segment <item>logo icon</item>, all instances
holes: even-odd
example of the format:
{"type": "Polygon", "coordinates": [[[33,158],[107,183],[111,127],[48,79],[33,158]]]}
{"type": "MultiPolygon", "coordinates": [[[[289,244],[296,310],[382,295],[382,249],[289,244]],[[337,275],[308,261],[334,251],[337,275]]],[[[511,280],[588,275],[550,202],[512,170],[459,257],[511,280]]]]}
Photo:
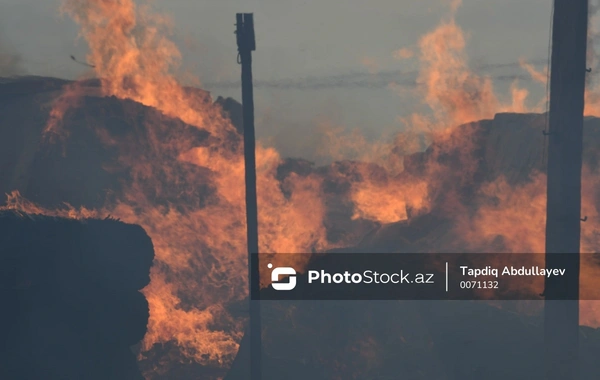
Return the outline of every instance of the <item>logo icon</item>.
{"type": "MultiPolygon", "coordinates": [[[[272,286],[274,290],[283,291],[288,291],[294,289],[296,285],[296,272],[294,268],[290,267],[278,267],[272,270],[271,276],[272,286]],[[279,283],[280,276],[284,276],[288,275],[288,282],[284,283],[279,283]]],[[[266,266],[270,269],[274,266],[270,263],[266,266]]]]}

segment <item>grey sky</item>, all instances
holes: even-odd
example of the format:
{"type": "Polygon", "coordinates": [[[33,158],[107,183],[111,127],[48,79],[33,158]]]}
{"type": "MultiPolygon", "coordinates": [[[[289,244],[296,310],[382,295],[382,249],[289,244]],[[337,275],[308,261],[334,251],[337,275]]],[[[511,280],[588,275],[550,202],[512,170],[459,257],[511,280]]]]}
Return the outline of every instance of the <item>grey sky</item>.
{"type": "MultiPolygon", "coordinates": [[[[394,118],[409,111],[406,100],[389,90],[385,84],[391,81],[410,84],[416,68],[403,61],[394,60],[392,53],[401,48],[414,46],[421,35],[433,29],[448,10],[446,0],[153,0],[156,7],[172,16],[176,24],[175,37],[184,56],[184,67],[198,76],[208,89],[216,95],[232,96],[239,99],[239,68],[236,64],[236,46],[233,32],[236,12],[255,12],[257,50],[254,55],[254,70],[259,136],[292,136],[306,130],[315,118],[327,118],[351,128],[356,127],[373,137],[398,127],[394,118]],[[363,63],[365,57],[376,63],[381,74],[373,77],[363,63]]],[[[457,14],[457,22],[469,35],[468,52],[474,67],[496,76],[523,74],[516,67],[493,68],[498,64],[514,64],[520,58],[543,63],[547,55],[551,0],[464,0],[457,14]]],[[[77,26],[66,16],[60,16],[58,12],[60,0],[0,0],[0,46],[12,52],[18,52],[23,71],[30,74],[75,78],[85,69],[71,61],[69,55],[85,56],[86,49],[84,40],[77,41],[77,26]]],[[[542,90],[538,84],[522,81],[537,94],[542,90]]],[[[295,154],[293,147],[286,146],[290,154],[295,154]]],[[[498,79],[500,90],[507,87],[498,79]]]]}

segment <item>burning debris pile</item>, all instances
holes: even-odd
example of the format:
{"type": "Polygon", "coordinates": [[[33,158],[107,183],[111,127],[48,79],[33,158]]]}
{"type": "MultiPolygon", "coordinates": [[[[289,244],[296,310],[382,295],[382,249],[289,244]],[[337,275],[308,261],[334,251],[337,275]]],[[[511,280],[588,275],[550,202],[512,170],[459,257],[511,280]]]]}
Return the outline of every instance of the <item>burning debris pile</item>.
{"type": "MultiPolygon", "coordinates": [[[[370,378],[498,379],[517,378],[543,379],[543,321],[540,302],[359,302],[263,301],[265,358],[264,369],[267,378],[361,379],[370,378]]],[[[544,114],[505,114],[490,119],[459,126],[433,143],[424,151],[404,157],[404,171],[394,178],[381,167],[351,162],[338,163],[326,168],[316,168],[301,160],[287,160],[286,170],[304,175],[315,173],[324,176],[325,183],[333,179],[332,168],[353,167],[357,178],[337,188],[340,195],[360,183],[387,185],[423,181],[427,183],[428,209],[413,210],[404,221],[376,225],[358,244],[331,252],[405,253],[412,252],[514,252],[543,252],[544,203],[544,114]]],[[[583,226],[583,249],[589,252],[597,252],[598,221],[596,216],[600,205],[596,180],[600,137],[600,119],[590,117],[585,120],[584,164],[587,175],[584,180],[585,214],[595,215],[590,224],[583,226]]],[[[600,352],[600,330],[581,326],[582,378],[594,379],[600,369],[595,358],[600,352]]],[[[248,348],[245,338],[227,380],[247,380],[248,348]]],[[[587,287],[597,283],[600,270],[595,257],[582,265],[582,281],[587,287]]],[[[597,325],[597,302],[580,302],[583,324],[597,325]]],[[[534,288],[518,290],[542,293],[543,283],[534,288]]],[[[334,272],[339,269],[332,265],[324,268],[334,272]]]]}
{"type": "MultiPolygon", "coordinates": [[[[49,107],[56,98],[60,100],[64,86],[73,83],[50,78],[28,77],[0,85],[0,96],[5,97],[2,108],[3,128],[8,137],[3,143],[2,162],[5,168],[0,175],[0,184],[3,194],[18,190],[26,199],[47,207],[56,207],[66,202],[75,207],[100,208],[110,199],[111,194],[122,194],[124,184],[139,178],[141,190],[153,203],[166,204],[172,198],[187,194],[186,201],[196,205],[210,193],[208,171],[191,164],[177,162],[179,152],[210,144],[207,132],[190,126],[177,119],[166,117],[156,110],[132,101],[99,96],[100,86],[99,81],[90,81],[76,84],[88,95],[78,99],[79,104],[63,117],[67,128],[61,130],[65,135],[43,134],[49,123],[53,122],[53,113],[49,107]],[[153,164],[158,161],[167,167],[176,166],[174,171],[152,172],[162,178],[157,182],[149,175],[153,164]],[[190,170],[201,183],[187,184],[181,176],[186,175],[190,170]],[[151,144],[173,144],[170,149],[158,150],[151,144]],[[58,139],[57,143],[49,143],[48,139],[58,139]],[[158,183],[165,184],[160,188],[153,188],[158,183]],[[131,168],[135,161],[141,167],[131,168]],[[62,138],[67,139],[65,144],[60,142],[62,138]]],[[[208,94],[200,90],[193,90],[199,95],[208,99],[208,94]]],[[[236,137],[232,135],[232,145],[236,144],[236,137]]]]}
{"type": "MultiPolygon", "coordinates": [[[[169,368],[172,361],[187,360],[221,372],[236,354],[245,316],[230,312],[227,305],[244,299],[246,293],[243,216],[243,162],[234,155],[240,151],[240,132],[225,116],[235,120],[240,111],[238,103],[230,99],[218,99],[214,106],[205,92],[189,89],[187,93],[219,111],[213,117],[229,124],[217,136],[137,102],[99,95],[101,89],[97,80],[71,83],[49,78],[22,78],[4,82],[0,87],[0,93],[6,100],[0,109],[2,116],[0,127],[8,138],[2,140],[0,160],[4,166],[0,180],[1,190],[9,195],[6,208],[55,216],[79,218],[102,218],[112,215],[128,222],[142,225],[152,238],[157,254],[151,285],[143,290],[150,304],[149,332],[140,348],[143,369],[152,374],[160,374],[164,361],[169,368]],[[78,105],[65,110],[61,108],[66,98],[78,105]],[[83,94],[75,98],[70,98],[73,87],[83,94]],[[57,109],[61,110],[60,126],[55,120],[57,109]]],[[[318,211],[319,197],[312,197],[315,185],[309,182],[294,190],[294,179],[279,182],[273,179],[279,160],[272,150],[262,150],[263,183],[275,189],[268,197],[272,204],[274,220],[262,219],[272,225],[271,252],[292,249],[302,252],[307,241],[318,243],[320,220],[312,221],[318,228],[294,231],[296,217],[308,219],[318,211]],[[273,198],[281,184],[294,191],[293,197],[273,198]],[[294,198],[303,194],[308,203],[318,206],[297,212],[301,199],[294,198]],[[294,213],[278,215],[280,207],[294,213]],[[291,231],[290,236],[275,232],[282,229],[291,231]]]]}
{"type": "MultiPolygon", "coordinates": [[[[533,114],[500,113],[489,119],[468,123],[450,128],[440,135],[423,151],[402,156],[403,170],[393,173],[378,164],[346,161],[334,163],[325,167],[315,167],[305,160],[289,159],[280,167],[279,179],[292,174],[300,176],[313,175],[322,179],[328,209],[324,223],[333,227],[327,231],[332,232],[343,223],[344,232],[355,231],[356,240],[347,236],[341,240],[354,250],[379,252],[544,252],[543,244],[545,209],[545,138],[543,134],[547,120],[547,114],[533,114]]],[[[600,206],[599,190],[597,178],[600,152],[597,148],[600,137],[600,120],[594,117],[587,117],[584,124],[584,207],[581,211],[590,218],[588,223],[583,225],[583,248],[585,252],[597,252],[600,229],[597,217],[600,206]]]]}
{"type": "MultiPolygon", "coordinates": [[[[182,86],[175,77],[181,54],[169,37],[173,26],[149,7],[137,7],[134,1],[64,0],[62,10],[77,23],[90,51],[86,61],[93,62],[93,72],[75,83],[46,77],[0,80],[0,190],[8,195],[5,209],[67,218],[104,219],[111,214],[127,223],[140,225],[152,240],[156,254],[148,285],[143,290],[149,309],[148,330],[138,348],[138,363],[146,379],[223,378],[237,355],[246,320],[247,273],[242,145],[239,104],[230,99],[213,100],[206,92],[182,86]]],[[[418,94],[430,112],[410,115],[394,140],[375,150],[387,155],[351,161],[338,160],[320,168],[305,160],[282,158],[276,149],[256,144],[260,251],[268,254],[287,253],[311,253],[343,248],[383,252],[501,251],[510,252],[542,252],[545,209],[544,138],[545,115],[524,113],[542,111],[542,106],[527,107],[527,91],[513,82],[508,103],[497,97],[491,79],[471,72],[465,52],[466,37],[453,18],[461,1],[452,1],[451,11],[437,27],[418,41],[415,54],[401,54],[419,60],[418,94]]],[[[453,353],[482,354],[482,344],[471,344],[471,352],[440,347],[465,343],[445,334],[465,321],[451,321],[442,332],[424,318],[425,314],[460,315],[459,310],[422,311],[402,303],[383,303],[371,306],[329,303],[325,305],[279,305],[265,311],[267,356],[273,363],[282,362],[306,378],[395,378],[390,372],[398,371],[409,377],[441,378],[452,373],[462,379],[476,372],[487,377],[494,367],[449,369],[453,353]],[[286,341],[294,341],[295,351],[282,358],[286,341]],[[322,351],[305,354],[317,345],[322,351]]],[[[600,244],[598,160],[599,119],[586,120],[585,173],[583,187],[583,214],[589,217],[582,227],[582,248],[594,252],[600,244]]],[[[519,319],[505,310],[468,308],[481,324],[497,319],[498,330],[511,329],[534,342],[540,329],[521,328],[519,319]]],[[[600,326],[600,312],[593,304],[581,303],[583,325],[600,326]]],[[[597,263],[584,263],[582,281],[600,279],[597,263]]],[[[598,115],[594,86],[589,86],[585,113],[598,115]]],[[[522,337],[506,349],[538,350],[538,346],[525,344],[522,337]]],[[[489,325],[475,330],[501,340],[489,325]]],[[[546,77],[531,66],[523,65],[536,78],[546,77]]],[[[586,331],[591,347],[596,341],[593,331],[586,331]]]]}
{"type": "MultiPolygon", "coordinates": [[[[44,104],[55,104],[74,83],[47,78],[23,78],[0,85],[0,95],[8,99],[1,109],[0,130],[11,138],[1,141],[0,160],[5,166],[0,174],[2,191],[9,193],[6,208],[64,217],[105,219],[109,214],[143,226],[153,240],[157,253],[150,285],[143,290],[150,304],[150,324],[139,351],[138,363],[147,379],[222,378],[227,373],[243,334],[246,265],[244,251],[243,212],[222,215],[223,177],[215,176],[215,162],[185,160],[185,153],[195,149],[222,149],[222,155],[239,150],[239,123],[215,147],[215,135],[134,101],[98,95],[98,81],[78,82],[77,106],[62,114],[60,131],[69,137],[54,144],[44,143],[44,132],[55,108],[43,108],[44,104]],[[210,227],[210,223],[218,223],[229,233],[223,239],[233,245],[214,246],[223,232],[210,227]]],[[[304,230],[310,238],[303,242],[306,252],[344,247],[351,250],[381,252],[454,252],[477,251],[538,252],[543,220],[543,131],[545,114],[497,114],[493,119],[465,124],[442,134],[423,152],[398,157],[405,168],[395,174],[380,164],[341,160],[321,168],[304,159],[274,159],[262,175],[262,184],[281,196],[280,203],[262,205],[265,213],[285,210],[297,212],[295,196],[315,209],[323,230],[304,230]],[[514,235],[516,225],[530,236],[526,240],[514,235]],[[514,213],[516,207],[531,213],[533,220],[514,213]],[[381,196],[384,202],[365,202],[381,196]]],[[[265,350],[276,377],[293,378],[286,371],[322,379],[382,376],[395,371],[408,376],[442,378],[451,371],[475,371],[467,368],[448,369],[453,353],[445,344],[463,344],[447,337],[447,332],[457,329],[462,319],[446,319],[446,329],[434,330],[443,321],[431,316],[472,312],[470,325],[481,327],[477,335],[499,340],[490,327],[520,331],[519,336],[531,336],[531,344],[521,344],[523,357],[537,349],[541,335],[536,317],[525,317],[484,305],[428,311],[409,303],[335,304],[275,304],[265,309],[265,350]],[[314,351],[313,337],[329,352],[314,351]],[[294,347],[288,356],[282,354],[284,341],[294,347]]],[[[593,174],[597,167],[597,146],[600,120],[590,117],[586,122],[586,170],[593,174]]],[[[594,246],[597,204],[594,177],[587,177],[588,249],[594,246]]],[[[309,215],[295,213],[283,227],[300,234],[309,215]]],[[[226,116],[239,114],[239,103],[219,98],[219,111],[226,116]]],[[[228,190],[243,198],[243,171],[234,165],[238,179],[228,190]]],[[[276,236],[270,219],[262,219],[264,241],[271,244],[276,236]]],[[[236,379],[245,372],[243,347],[229,377],[236,379]]],[[[474,340],[464,357],[478,351],[488,340],[474,340]]],[[[589,330],[587,344],[596,345],[595,330],[589,330]]],[[[596,264],[584,270],[584,276],[594,277],[596,264]]],[[[482,365],[475,373],[488,373],[497,369],[482,365]]],[[[596,313],[591,308],[586,315],[595,324],[596,313]]],[[[295,241],[284,240],[279,247],[294,246],[295,241]]],[[[286,252],[272,247],[267,252],[286,252]]]]}
{"type": "MultiPolygon", "coordinates": [[[[454,128],[448,135],[432,143],[425,152],[416,153],[406,157],[403,177],[412,176],[428,184],[427,212],[415,213],[411,218],[382,226],[364,238],[357,248],[386,252],[544,252],[545,190],[545,139],[543,133],[547,118],[545,114],[504,114],[496,114],[492,120],[483,120],[454,128]]],[[[596,144],[600,139],[600,119],[589,117],[584,122],[584,204],[582,211],[595,219],[582,227],[583,235],[582,247],[585,252],[597,252],[599,227],[596,215],[600,206],[597,177],[600,154],[596,144]]]]}
{"type": "Polygon", "coordinates": [[[151,240],[142,228],[112,219],[99,220],[91,219],[78,220],[29,214],[5,210],[0,212],[0,301],[3,306],[1,315],[0,377],[4,379],[143,379],[130,348],[144,337],[149,316],[148,303],[140,292],[150,281],[149,272],[155,255],[151,240]]]}

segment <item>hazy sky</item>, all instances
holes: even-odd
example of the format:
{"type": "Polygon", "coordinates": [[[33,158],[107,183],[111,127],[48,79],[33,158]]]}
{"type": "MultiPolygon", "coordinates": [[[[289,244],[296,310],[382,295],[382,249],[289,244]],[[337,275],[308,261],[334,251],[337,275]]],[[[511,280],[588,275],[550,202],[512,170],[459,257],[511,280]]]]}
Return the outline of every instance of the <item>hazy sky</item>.
{"type": "MultiPolygon", "coordinates": [[[[288,136],[303,130],[316,118],[327,118],[349,127],[357,127],[372,136],[397,128],[395,118],[407,112],[407,102],[388,88],[387,84],[393,81],[412,81],[415,67],[393,58],[394,50],[415,46],[420,36],[434,28],[449,9],[447,0],[154,0],[155,7],[171,15],[176,25],[175,36],[184,57],[184,67],[192,71],[213,94],[239,97],[239,67],[236,63],[235,26],[235,12],[254,12],[257,50],[254,54],[254,70],[258,134],[262,136],[282,134],[288,136]],[[380,75],[368,74],[375,68],[380,75]]],[[[490,68],[497,64],[515,64],[520,57],[530,61],[545,62],[547,55],[551,0],[464,0],[457,14],[457,22],[468,34],[468,53],[474,66],[495,75],[504,73],[490,68]]],[[[19,55],[21,69],[28,74],[74,78],[85,69],[68,59],[71,54],[84,58],[86,53],[85,41],[77,39],[77,26],[66,16],[61,16],[58,11],[61,0],[0,0],[0,41],[3,50],[19,55]]],[[[539,92],[539,84],[522,83],[539,92]]]]}

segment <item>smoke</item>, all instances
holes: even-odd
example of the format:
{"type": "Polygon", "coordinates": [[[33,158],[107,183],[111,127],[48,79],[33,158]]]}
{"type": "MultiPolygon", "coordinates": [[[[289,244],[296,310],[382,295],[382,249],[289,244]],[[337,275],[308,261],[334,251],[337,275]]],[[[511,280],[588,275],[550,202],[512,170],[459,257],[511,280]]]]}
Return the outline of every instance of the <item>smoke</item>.
{"type": "Polygon", "coordinates": [[[0,34],[0,77],[8,77],[12,76],[21,75],[25,73],[22,67],[22,58],[15,48],[0,34]]]}
{"type": "MultiPolygon", "coordinates": [[[[597,1],[590,1],[589,7],[588,22],[588,35],[587,58],[587,64],[590,68],[597,65],[599,57],[599,54],[597,45],[599,41],[600,35],[600,29],[598,24],[600,20],[600,1],[596,0],[597,1]]],[[[593,76],[588,75],[588,85],[590,85],[592,81],[593,76]]]]}
{"type": "Polygon", "coordinates": [[[588,35],[587,58],[587,67],[592,70],[586,74],[585,112],[586,115],[600,115],[600,89],[598,79],[598,74],[595,72],[600,69],[598,66],[599,59],[600,57],[597,44],[600,40],[600,29],[599,25],[600,19],[600,2],[596,1],[590,1],[588,19],[588,35]]]}
{"type": "MultiPolygon", "coordinates": [[[[66,0],[63,9],[81,26],[81,34],[91,48],[87,61],[94,63],[95,74],[102,80],[102,95],[136,101],[211,134],[208,145],[189,149],[187,135],[160,137],[161,119],[147,125],[153,140],[150,152],[143,152],[139,142],[118,141],[122,163],[131,170],[133,178],[117,202],[95,212],[99,215],[111,214],[125,221],[142,225],[153,239],[157,256],[151,284],[144,291],[150,303],[149,331],[143,343],[144,351],[174,340],[186,357],[199,363],[225,365],[235,356],[243,324],[227,312],[225,304],[245,298],[247,290],[245,255],[243,160],[240,154],[240,142],[233,126],[221,116],[220,110],[201,95],[184,89],[173,74],[178,70],[182,57],[172,38],[172,25],[168,20],[130,1],[66,0]],[[216,190],[206,206],[190,205],[188,195],[196,196],[204,181],[196,167],[205,168],[216,190]],[[182,193],[167,200],[168,205],[159,205],[143,190],[150,187],[160,194],[167,184],[180,186],[182,193]]],[[[478,126],[457,130],[456,125],[492,117],[500,111],[524,112],[527,91],[518,87],[514,76],[484,75],[477,66],[471,67],[465,51],[467,36],[453,18],[460,2],[453,0],[450,14],[435,29],[421,38],[413,55],[397,53],[399,59],[416,59],[420,65],[417,72],[388,71],[373,73],[352,73],[290,81],[256,81],[256,87],[287,88],[314,90],[329,88],[379,88],[395,83],[420,100],[429,113],[415,113],[405,120],[407,129],[388,142],[371,142],[359,133],[347,133],[342,123],[325,117],[306,130],[300,123],[296,137],[311,135],[302,142],[312,149],[311,155],[336,160],[345,158],[378,163],[371,166],[349,165],[350,196],[354,206],[352,218],[387,223],[408,219],[410,209],[416,213],[430,210],[432,201],[441,192],[446,192],[447,205],[457,206],[458,191],[454,187],[463,186],[474,174],[478,165],[472,158],[478,126]],[[433,139],[440,145],[418,177],[400,174],[405,169],[402,156],[422,150],[433,139]],[[511,82],[510,102],[505,104],[499,100],[493,87],[495,78],[511,82]],[[459,151],[455,167],[438,163],[453,148],[459,151]]],[[[261,243],[261,251],[274,253],[320,251],[331,247],[323,223],[326,211],[321,177],[290,175],[282,184],[276,174],[282,159],[277,151],[259,144],[257,154],[261,243]]],[[[483,189],[487,196],[503,195],[496,204],[483,209],[468,223],[491,227],[484,236],[510,235],[525,208],[534,218],[531,225],[538,226],[543,190],[542,176],[532,184],[519,189],[524,196],[509,195],[513,189],[508,183],[500,181],[483,189]]],[[[78,106],[83,89],[72,85],[55,104],[46,131],[60,134],[66,109],[78,106]]],[[[513,249],[526,242],[527,249],[538,249],[538,240],[527,240],[539,231],[523,231],[507,244],[513,249]]],[[[205,87],[235,86],[239,83],[214,81],[205,87]]],[[[519,62],[483,67],[491,69],[519,67],[519,62]]],[[[472,229],[474,236],[482,236],[481,231],[472,229]]],[[[329,107],[328,114],[335,114],[335,108],[329,107]]]]}

